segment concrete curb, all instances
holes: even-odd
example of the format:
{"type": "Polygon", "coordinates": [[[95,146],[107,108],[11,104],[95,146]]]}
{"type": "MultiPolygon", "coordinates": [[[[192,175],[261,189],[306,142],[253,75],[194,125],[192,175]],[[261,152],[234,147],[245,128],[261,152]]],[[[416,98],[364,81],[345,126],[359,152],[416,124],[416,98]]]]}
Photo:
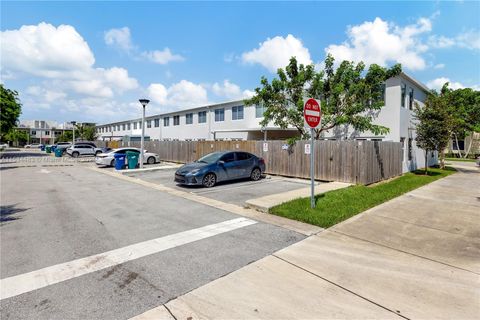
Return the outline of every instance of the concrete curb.
{"type": "MultiPolygon", "coordinates": [[[[246,201],[246,207],[265,213],[269,213],[273,207],[292,200],[300,198],[304,198],[310,196],[310,187],[300,189],[288,191],[283,193],[270,195],[258,198],[252,199],[246,201]]],[[[348,183],[334,182],[329,182],[331,183],[326,183],[315,186],[315,195],[323,194],[327,192],[344,188],[351,186],[352,185],[348,183]]]]}

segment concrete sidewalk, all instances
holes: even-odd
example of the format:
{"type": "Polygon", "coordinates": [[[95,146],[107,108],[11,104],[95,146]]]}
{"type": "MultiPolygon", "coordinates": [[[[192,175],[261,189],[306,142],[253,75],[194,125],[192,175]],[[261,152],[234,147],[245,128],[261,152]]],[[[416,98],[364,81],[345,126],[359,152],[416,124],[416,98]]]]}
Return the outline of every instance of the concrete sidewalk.
{"type": "Polygon", "coordinates": [[[378,319],[409,318],[432,319],[477,319],[480,312],[480,174],[475,170],[461,170],[460,172],[430,184],[369,210],[346,221],[234,272],[141,315],[139,319],[169,318],[184,319],[279,319],[294,318],[317,319],[347,318],[352,319],[378,319]]]}
{"type": "MultiPolygon", "coordinates": [[[[281,204],[295,199],[309,197],[311,193],[311,187],[309,187],[293,190],[281,193],[274,194],[249,200],[246,201],[246,207],[260,211],[265,213],[269,213],[270,209],[276,206],[281,204]]],[[[315,185],[315,194],[317,195],[325,193],[329,191],[345,188],[352,185],[348,183],[336,182],[330,182],[328,183],[321,183],[315,185]]]]}

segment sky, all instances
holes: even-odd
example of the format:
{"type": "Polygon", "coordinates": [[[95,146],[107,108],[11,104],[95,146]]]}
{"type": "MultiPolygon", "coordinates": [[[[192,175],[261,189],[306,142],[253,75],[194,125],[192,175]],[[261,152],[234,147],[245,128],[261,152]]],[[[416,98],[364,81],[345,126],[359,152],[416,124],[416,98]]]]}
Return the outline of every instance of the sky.
{"type": "Polygon", "coordinates": [[[292,55],[301,62],[314,64],[319,71],[328,52],[338,61],[347,60],[385,66],[401,63],[404,71],[432,89],[439,89],[447,80],[452,88],[470,87],[480,91],[480,2],[476,1],[338,2],[179,2],[49,1],[43,2],[1,1],[0,80],[5,87],[18,91],[22,106],[21,119],[107,123],[141,116],[140,98],[151,99],[145,113],[149,115],[249,97],[259,85],[262,75],[272,80],[278,67],[284,67],[292,55]]]}

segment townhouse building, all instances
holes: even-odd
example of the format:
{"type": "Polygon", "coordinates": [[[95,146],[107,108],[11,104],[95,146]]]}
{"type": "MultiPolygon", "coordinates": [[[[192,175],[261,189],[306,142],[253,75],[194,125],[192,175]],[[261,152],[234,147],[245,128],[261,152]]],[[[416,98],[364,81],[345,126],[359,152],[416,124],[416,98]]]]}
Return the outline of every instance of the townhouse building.
{"type": "Polygon", "coordinates": [[[17,127],[18,130],[25,131],[29,134],[29,141],[26,143],[32,143],[53,144],[57,142],[57,138],[61,136],[65,131],[73,131],[73,125],[67,122],[59,123],[55,121],[41,120],[21,120],[17,127]]]}
{"type": "MultiPolygon", "coordinates": [[[[150,116],[146,117],[143,124],[140,118],[97,125],[96,129],[100,140],[121,140],[134,141],[140,139],[142,128],[144,124],[146,140],[281,140],[298,135],[296,128],[282,129],[272,124],[262,127],[259,122],[263,119],[264,110],[262,106],[246,106],[242,100],[236,100],[150,116]]],[[[375,135],[369,132],[357,132],[349,127],[337,127],[323,134],[321,139],[338,140],[353,139],[357,140],[394,141],[402,143],[404,156],[403,161],[404,172],[414,170],[424,166],[424,155],[423,150],[417,148],[415,141],[415,130],[414,107],[416,103],[423,107],[429,90],[425,85],[406,74],[402,72],[400,75],[387,80],[384,85],[384,95],[385,106],[376,114],[375,123],[385,126],[390,129],[389,133],[384,135],[375,135]]],[[[436,154],[431,154],[428,159],[429,165],[436,163],[437,159],[436,154]]]]}

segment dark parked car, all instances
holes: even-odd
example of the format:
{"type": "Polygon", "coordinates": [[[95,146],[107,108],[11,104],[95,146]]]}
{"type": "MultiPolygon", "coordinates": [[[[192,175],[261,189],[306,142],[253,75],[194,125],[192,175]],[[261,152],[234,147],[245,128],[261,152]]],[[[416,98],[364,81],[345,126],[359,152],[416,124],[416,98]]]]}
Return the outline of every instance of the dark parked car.
{"type": "Polygon", "coordinates": [[[218,182],[246,178],[250,178],[255,181],[260,179],[265,170],[265,164],[264,160],[248,152],[234,151],[228,151],[226,152],[215,152],[208,154],[196,161],[185,165],[181,167],[176,171],[174,181],[180,184],[189,185],[202,185],[206,187],[212,187],[218,182]]]}

